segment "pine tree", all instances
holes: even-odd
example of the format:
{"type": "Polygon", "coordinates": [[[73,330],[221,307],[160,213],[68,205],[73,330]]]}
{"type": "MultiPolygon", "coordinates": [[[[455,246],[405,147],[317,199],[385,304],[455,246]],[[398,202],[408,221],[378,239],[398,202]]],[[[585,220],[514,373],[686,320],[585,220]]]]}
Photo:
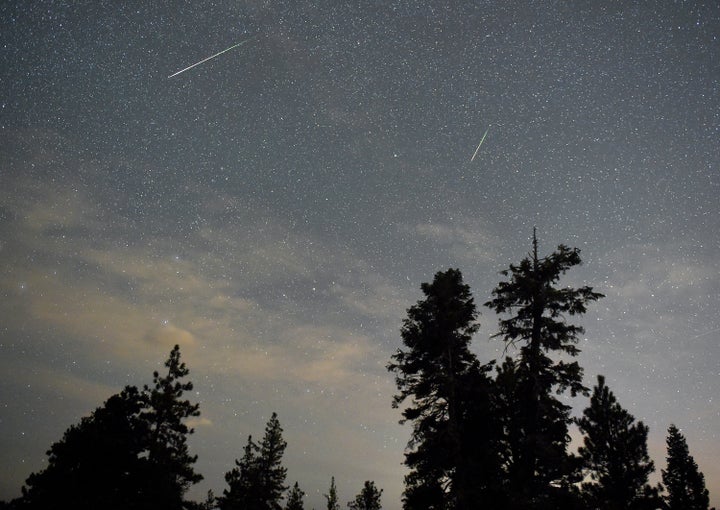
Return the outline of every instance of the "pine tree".
{"type": "Polygon", "coordinates": [[[348,502],[347,506],[352,510],[381,510],[382,507],[380,502],[383,489],[377,489],[373,481],[365,481],[361,492],[357,495],[353,501],[348,502]]]}
{"type": "Polygon", "coordinates": [[[118,395],[112,397],[89,417],[83,418],[79,425],[70,427],[61,440],[50,448],[48,466],[43,472],[29,476],[22,500],[27,507],[47,509],[60,508],[128,508],[143,509],[160,508],[178,510],[186,503],[183,498],[188,487],[203,478],[191,467],[198,457],[189,455],[186,437],[193,432],[183,422],[186,418],[199,416],[199,406],[181,398],[184,392],[192,390],[192,383],[179,381],[190,373],[185,364],[180,362],[179,346],[175,346],[165,364],[168,369],[167,375],[162,377],[155,371],[152,389],[147,386],[141,391],[130,385],[118,395]]]}
{"type": "Polygon", "coordinates": [[[327,510],[339,510],[339,505],[334,475],[331,479],[331,482],[328,494],[323,494],[327,502],[327,510]]]}
{"type": "Polygon", "coordinates": [[[587,304],[603,296],[587,286],[576,289],[555,287],[564,273],[581,262],[578,250],[561,245],[549,256],[542,258],[538,256],[537,237],[533,234],[533,250],[530,256],[500,273],[510,279],[499,283],[492,293],[495,298],[484,304],[499,314],[512,314],[509,318],[499,320],[499,331],[495,336],[503,339],[507,347],[519,347],[519,356],[512,367],[505,366],[504,383],[505,399],[513,402],[516,408],[510,415],[515,423],[506,423],[504,454],[508,487],[517,507],[557,507],[557,497],[565,497],[570,489],[574,469],[572,457],[566,452],[569,440],[568,429],[570,407],[560,402],[554,395],[569,390],[572,396],[588,392],[582,383],[582,370],[577,362],[555,361],[549,355],[556,354],[573,357],[579,355],[578,337],[584,332],[583,328],[569,323],[566,317],[585,313],[587,304]]]}
{"type": "Polygon", "coordinates": [[[287,488],[284,484],[287,472],[286,468],[282,466],[282,458],[287,445],[282,436],[283,429],[281,427],[276,413],[273,413],[271,418],[266,425],[265,434],[260,445],[260,455],[259,459],[261,472],[261,482],[267,510],[280,510],[282,496],[287,488]]]}
{"type": "Polygon", "coordinates": [[[223,510],[266,510],[262,503],[260,471],[258,459],[259,453],[259,447],[253,440],[250,435],[243,450],[243,456],[241,460],[235,460],[235,467],[225,474],[225,479],[229,487],[223,491],[223,496],[218,498],[218,509],[223,510]]]}
{"type": "Polygon", "coordinates": [[[223,496],[218,499],[219,509],[224,510],[280,510],[282,495],[287,488],[284,484],[287,470],[282,465],[282,458],[287,445],[282,436],[282,429],[275,412],[266,425],[264,437],[260,444],[255,443],[249,435],[242,459],[235,461],[236,466],[224,476],[229,488],[223,491],[223,496]]]}
{"type": "Polygon", "coordinates": [[[288,495],[285,510],[304,510],[304,506],[303,499],[306,493],[300,489],[297,481],[293,486],[290,490],[288,495]]]}
{"type": "Polygon", "coordinates": [[[72,508],[79,510],[101,508],[111,509],[142,508],[144,495],[142,475],[147,471],[147,461],[139,456],[144,450],[143,438],[147,437],[145,423],[137,418],[143,404],[137,387],[128,386],[119,394],[111,397],[88,417],[83,418],[79,424],[71,426],[64,434],[61,440],[53,444],[48,452],[48,465],[42,472],[30,474],[23,489],[23,497],[15,503],[21,508],[50,510],[72,508]]]}
{"type": "Polygon", "coordinates": [[[206,499],[198,506],[202,510],[213,510],[217,508],[217,500],[212,490],[208,490],[206,494],[206,499]]]}
{"type": "Polygon", "coordinates": [[[431,284],[423,283],[421,288],[426,298],[410,308],[401,331],[402,341],[407,350],[397,350],[387,368],[395,373],[399,394],[394,397],[393,407],[398,407],[410,398],[410,404],[403,409],[401,423],[413,421],[413,429],[405,461],[411,472],[405,477],[404,506],[407,510],[452,508],[461,509],[469,508],[472,503],[470,486],[479,482],[471,476],[471,459],[467,458],[468,450],[462,445],[467,436],[464,426],[480,415],[490,416],[487,412],[470,411],[468,404],[477,385],[489,368],[481,366],[468,348],[472,336],[478,329],[476,308],[468,285],[464,284],[459,269],[450,269],[445,272],[438,272],[431,284]]]}
{"type": "Polygon", "coordinates": [[[518,385],[517,366],[514,360],[508,357],[498,369],[494,387],[494,406],[496,415],[502,431],[500,448],[501,466],[501,473],[503,492],[507,494],[512,493],[509,484],[509,474],[513,471],[514,465],[513,453],[521,450],[523,434],[522,423],[522,411],[518,403],[520,396],[518,392],[518,385]]]}
{"type": "Polygon", "coordinates": [[[188,418],[200,416],[199,405],[182,399],[184,392],[190,392],[193,388],[192,381],[181,382],[190,372],[182,361],[179,346],[175,344],[165,365],[168,369],[167,374],[162,377],[156,370],[153,375],[153,386],[144,385],[143,393],[145,407],[140,416],[148,425],[149,432],[148,445],[148,459],[152,467],[148,475],[150,498],[154,505],[169,509],[182,508],[184,494],[191,485],[200,481],[203,477],[194,471],[193,466],[198,456],[190,456],[186,438],[194,432],[183,421],[188,418]]]}
{"type": "Polygon", "coordinates": [[[185,510],[217,510],[218,499],[214,495],[213,490],[208,490],[205,498],[202,502],[188,501],[185,502],[184,507],[185,510]]]}
{"type": "Polygon", "coordinates": [[[648,482],[648,477],[654,470],[654,466],[648,455],[647,446],[648,428],[641,422],[635,423],[634,417],[619,405],[614,395],[605,384],[604,376],[598,376],[598,384],[594,387],[589,407],[584,410],[582,417],[576,421],[584,437],[584,445],[578,449],[584,470],[591,480],[582,484],[590,508],[604,510],[651,510],[657,508],[660,503],[658,488],[651,487],[648,482]]]}
{"type": "Polygon", "coordinates": [[[667,442],[667,468],[662,471],[662,479],[667,491],[665,499],[668,510],[707,510],[709,505],[709,494],[705,484],[704,476],[699,470],[694,458],[690,455],[686,440],[680,431],[675,425],[671,425],[668,430],[667,442]]]}

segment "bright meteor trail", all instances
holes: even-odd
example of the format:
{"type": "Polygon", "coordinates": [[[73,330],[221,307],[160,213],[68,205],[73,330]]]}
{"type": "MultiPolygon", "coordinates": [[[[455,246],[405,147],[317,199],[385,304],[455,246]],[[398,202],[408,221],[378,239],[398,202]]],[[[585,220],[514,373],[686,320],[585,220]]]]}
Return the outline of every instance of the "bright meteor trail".
{"type": "Polygon", "coordinates": [[[484,141],[487,134],[488,134],[489,128],[488,128],[485,132],[473,155],[471,159],[471,163],[473,161],[477,154],[480,148],[484,141]]]}
{"type": "Polygon", "coordinates": [[[250,40],[254,37],[251,37],[232,46],[215,54],[185,68],[167,77],[171,78],[180,74],[201,64],[216,57],[237,47],[242,45],[250,40]]]}

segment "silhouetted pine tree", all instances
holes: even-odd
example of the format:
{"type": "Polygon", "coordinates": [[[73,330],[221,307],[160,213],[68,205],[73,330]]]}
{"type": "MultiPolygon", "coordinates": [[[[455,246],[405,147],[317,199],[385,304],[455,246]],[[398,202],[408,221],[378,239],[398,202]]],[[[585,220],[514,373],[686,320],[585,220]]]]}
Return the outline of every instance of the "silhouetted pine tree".
{"type": "Polygon", "coordinates": [[[128,386],[118,395],[112,397],[91,415],[66,431],[62,440],[54,444],[49,451],[48,467],[40,473],[30,475],[23,490],[21,501],[26,507],[47,509],[60,508],[119,508],[180,510],[184,504],[183,496],[189,485],[203,478],[194,472],[192,465],[197,458],[188,454],[187,437],[192,432],[183,422],[186,418],[199,416],[198,405],[181,399],[183,392],[192,390],[192,383],[179,381],[190,373],[184,363],[180,363],[180,351],[176,344],[165,364],[169,373],[163,377],[154,372],[154,388],[145,387],[141,393],[136,387],[128,386]]]}
{"type": "Polygon", "coordinates": [[[154,506],[169,509],[182,508],[184,494],[190,486],[202,480],[203,476],[195,472],[193,466],[198,456],[190,456],[186,438],[194,432],[184,422],[187,418],[200,416],[199,405],[182,399],[184,392],[192,391],[193,385],[191,381],[181,382],[189,373],[185,363],[180,361],[180,348],[176,344],[164,365],[169,369],[163,377],[155,370],[152,387],[145,385],[143,392],[145,407],[140,416],[148,425],[149,432],[148,447],[148,460],[151,468],[148,474],[150,498],[154,506]]]}
{"type": "Polygon", "coordinates": [[[352,510],[381,510],[381,497],[383,490],[381,489],[377,489],[373,481],[365,481],[361,492],[357,495],[353,501],[348,502],[347,506],[352,510]]]}
{"type": "Polygon", "coordinates": [[[229,488],[223,490],[223,496],[218,498],[218,509],[223,510],[264,510],[263,502],[259,463],[258,461],[259,451],[258,445],[253,440],[250,435],[243,450],[243,456],[241,460],[235,460],[235,467],[224,475],[229,488]]]}
{"type": "Polygon", "coordinates": [[[662,470],[662,479],[668,492],[665,498],[668,510],[707,510],[709,505],[709,494],[705,484],[704,476],[700,471],[689,451],[685,438],[675,425],[671,425],[668,430],[667,442],[667,469],[662,470]]]}
{"type": "Polygon", "coordinates": [[[290,490],[288,495],[285,510],[304,510],[304,505],[303,500],[305,493],[299,487],[298,481],[293,486],[290,490]]]}
{"type": "Polygon", "coordinates": [[[478,329],[476,308],[468,285],[464,284],[460,270],[450,269],[445,272],[438,272],[431,284],[423,283],[421,288],[426,298],[409,309],[401,333],[405,350],[397,350],[387,368],[396,373],[396,384],[400,393],[393,398],[393,407],[398,407],[409,398],[411,404],[403,409],[401,422],[413,421],[413,430],[404,461],[411,472],[405,477],[404,506],[407,510],[454,508],[460,510],[477,504],[474,494],[484,481],[472,475],[482,471],[477,464],[482,461],[482,457],[470,458],[468,454],[484,449],[490,439],[477,433],[485,430],[469,431],[468,425],[479,426],[482,419],[489,420],[490,414],[487,409],[477,409],[484,400],[475,398],[482,392],[481,384],[490,384],[486,374],[488,367],[481,367],[469,348],[472,336],[478,329]],[[472,444],[463,444],[472,437],[472,444]]]}
{"type": "Polygon", "coordinates": [[[660,506],[659,489],[648,484],[648,477],[654,470],[654,466],[648,455],[647,446],[648,428],[641,422],[635,423],[634,417],[619,405],[614,395],[605,384],[604,376],[598,376],[598,384],[594,387],[589,407],[584,410],[583,416],[576,421],[584,436],[584,445],[579,448],[579,456],[585,473],[590,475],[590,480],[581,484],[589,508],[601,510],[653,510],[660,506]]]}
{"type": "Polygon", "coordinates": [[[222,497],[218,498],[218,505],[221,510],[280,510],[282,495],[287,488],[284,484],[287,470],[282,465],[282,458],[287,444],[282,437],[282,430],[276,413],[273,413],[266,426],[264,438],[258,446],[250,436],[244,449],[244,455],[240,461],[235,461],[236,467],[226,473],[225,478],[229,488],[224,490],[222,497]]]}
{"type": "Polygon", "coordinates": [[[206,494],[206,498],[202,502],[186,501],[184,505],[184,510],[215,510],[219,507],[217,506],[218,500],[216,499],[212,490],[208,490],[206,494]]]}
{"type": "Polygon", "coordinates": [[[203,510],[213,510],[217,508],[217,501],[212,490],[208,490],[206,494],[206,498],[203,502],[199,504],[199,508],[203,510]]]}
{"type": "Polygon", "coordinates": [[[15,504],[17,508],[40,509],[47,510],[71,508],[80,510],[102,508],[112,509],[137,508],[147,508],[143,503],[145,494],[143,476],[148,469],[147,460],[139,457],[145,449],[143,441],[147,436],[146,424],[138,418],[143,402],[136,387],[128,386],[119,394],[111,397],[88,417],[83,418],[79,424],[71,426],[64,434],[61,440],[53,444],[48,452],[48,465],[42,472],[30,474],[23,489],[23,496],[15,504]]]}
{"type": "Polygon", "coordinates": [[[506,360],[501,377],[503,395],[498,399],[514,406],[513,410],[506,409],[504,456],[509,493],[514,501],[511,506],[522,508],[557,508],[561,499],[567,499],[576,469],[567,450],[569,440],[568,429],[570,407],[560,402],[554,395],[569,390],[571,395],[588,392],[582,383],[582,370],[578,363],[552,360],[551,353],[577,357],[579,350],[576,345],[583,328],[569,323],[566,317],[585,313],[587,304],[603,296],[587,286],[576,289],[555,287],[559,279],[567,270],[581,263],[578,250],[561,245],[548,257],[538,258],[537,237],[533,234],[533,252],[519,263],[500,273],[510,279],[500,283],[493,291],[494,299],[484,304],[499,314],[512,314],[509,318],[500,320],[498,336],[509,346],[519,346],[518,360],[506,360]]]}
{"type": "Polygon", "coordinates": [[[327,510],[339,510],[339,504],[335,482],[334,475],[331,479],[331,482],[328,494],[323,494],[327,502],[327,510]]]}
{"type": "Polygon", "coordinates": [[[495,384],[488,375],[492,368],[492,364],[481,365],[476,360],[468,371],[460,379],[461,384],[458,393],[459,409],[458,424],[458,437],[459,449],[456,454],[456,465],[453,480],[457,496],[453,508],[457,510],[485,508],[491,509],[502,508],[507,500],[504,490],[501,452],[503,431],[500,418],[497,413],[497,402],[495,384]]]}
{"type": "Polygon", "coordinates": [[[494,388],[494,400],[493,405],[496,418],[502,431],[500,444],[501,480],[503,493],[509,496],[511,492],[509,474],[514,470],[514,452],[520,451],[523,443],[522,415],[523,411],[518,404],[520,396],[518,390],[517,365],[509,356],[497,370],[494,388]]]}
{"type": "Polygon", "coordinates": [[[281,510],[281,498],[288,487],[284,485],[287,471],[282,465],[282,460],[287,444],[282,435],[283,430],[281,427],[276,413],[273,413],[266,426],[264,437],[260,444],[260,455],[259,459],[261,470],[261,481],[267,510],[281,510]]]}

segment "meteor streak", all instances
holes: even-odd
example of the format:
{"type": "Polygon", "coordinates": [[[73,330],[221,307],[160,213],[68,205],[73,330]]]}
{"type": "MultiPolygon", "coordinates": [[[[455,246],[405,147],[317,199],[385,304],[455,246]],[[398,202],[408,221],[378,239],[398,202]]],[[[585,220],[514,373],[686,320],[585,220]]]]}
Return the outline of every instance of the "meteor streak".
{"type": "Polygon", "coordinates": [[[240,46],[253,39],[253,36],[232,46],[215,54],[185,68],[167,77],[171,78],[180,74],[201,64],[235,48],[240,46]]]}
{"type": "Polygon", "coordinates": [[[489,128],[485,131],[485,132],[476,149],[471,159],[471,163],[474,160],[480,148],[484,141],[487,134],[488,134],[489,128]]]}

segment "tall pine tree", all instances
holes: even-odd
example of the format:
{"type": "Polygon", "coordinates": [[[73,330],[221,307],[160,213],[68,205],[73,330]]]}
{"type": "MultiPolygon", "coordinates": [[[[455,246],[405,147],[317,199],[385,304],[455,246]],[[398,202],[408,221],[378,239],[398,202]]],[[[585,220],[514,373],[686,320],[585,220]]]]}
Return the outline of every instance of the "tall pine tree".
{"type": "Polygon", "coordinates": [[[199,416],[199,406],[182,399],[183,393],[192,390],[192,383],[182,381],[190,372],[180,360],[180,351],[176,344],[165,364],[169,371],[163,377],[155,371],[152,389],[146,385],[142,391],[133,386],[128,386],[118,395],[112,397],[91,415],[66,431],[63,439],[51,447],[48,466],[44,471],[28,478],[22,501],[28,508],[50,509],[55,508],[120,508],[180,510],[185,504],[184,495],[189,486],[203,478],[192,467],[198,457],[189,454],[186,437],[193,432],[183,423],[187,418],[199,416]]]}
{"type": "Polygon", "coordinates": [[[239,460],[235,460],[235,467],[224,475],[229,488],[223,490],[223,495],[217,498],[218,508],[222,510],[266,510],[262,504],[260,472],[258,459],[259,453],[259,448],[250,435],[243,450],[243,457],[239,460]]]}
{"type": "Polygon", "coordinates": [[[552,354],[573,357],[579,355],[578,338],[584,331],[582,327],[568,323],[568,317],[585,313],[587,304],[603,296],[588,286],[577,288],[560,288],[556,285],[563,274],[581,262],[579,250],[560,245],[555,252],[544,258],[538,256],[537,238],[534,232],[532,253],[519,263],[500,273],[510,279],[499,283],[493,291],[494,298],[485,304],[501,316],[509,313],[511,317],[499,320],[499,331],[495,336],[503,339],[507,346],[519,347],[519,355],[516,361],[506,361],[504,379],[505,401],[514,402],[516,409],[511,415],[514,423],[506,423],[505,457],[509,492],[514,500],[514,507],[556,508],[560,499],[568,493],[575,467],[567,450],[569,440],[568,429],[570,407],[558,400],[555,395],[569,390],[572,396],[588,392],[582,383],[582,370],[578,363],[552,359],[552,354]]]}
{"type": "Polygon", "coordinates": [[[373,481],[365,481],[361,492],[357,495],[353,501],[348,502],[347,506],[351,510],[381,510],[381,497],[383,490],[381,489],[377,489],[373,481]]]}
{"type": "Polygon", "coordinates": [[[190,486],[202,480],[203,476],[195,472],[193,466],[198,457],[189,454],[187,439],[194,431],[184,423],[187,418],[200,416],[199,405],[182,398],[184,393],[192,391],[193,383],[189,381],[181,382],[190,372],[181,358],[179,346],[175,344],[165,365],[168,370],[162,377],[156,370],[153,375],[153,387],[145,385],[143,390],[146,406],[140,416],[149,426],[148,459],[151,465],[151,499],[159,506],[169,509],[182,508],[184,494],[190,486]]]}
{"type": "Polygon", "coordinates": [[[276,413],[273,413],[265,428],[265,433],[263,439],[260,444],[260,455],[259,459],[260,463],[262,488],[267,510],[280,510],[283,494],[287,488],[285,485],[287,470],[282,464],[282,460],[287,444],[282,435],[283,430],[281,426],[276,413]]]}
{"type": "Polygon", "coordinates": [[[468,456],[468,451],[478,451],[476,440],[472,448],[468,448],[462,443],[467,437],[465,425],[471,423],[477,424],[477,416],[490,416],[486,409],[477,410],[482,398],[469,405],[481,383],[487,383],[487,367],[481,367],[469,348],[472,336],[478,329],[476,308],[468,285],[463,282],[461,272],[455,268],[436,274],[432,283],[423,283],[421,288],[426,298],[409,309],[401,331],[405,351],[400,349],[393,356],[388,369],[395,373],[399,394],[394,397],[393,406],[397,408],[409,399],[409,404],[402,410],[403,422],[410,421],[414,424],[405,461],[411,472],[406,476],[403,503],[406,510],[468,508],[473,504],[472,487],[480,482],[470,474],[479,470],[468,456]]]}
{"type": "Polygon", "coordinates": [[[690,454],[685,437],[675,425],[671,425],[668,430],[667,442],[667,468],[662,471],[662,479],[667,491],[665,499],[668,510],[707,510],[709,505],[709,494],[705,484],[704,475],[700,472],[696,463],[690,454]]]}
{"type": "Polygon", "coordinates": [[[648,483],[648,477],[654,470],[654,466],[648,455],[647,446],[648,428],[641,422],[635,423],[633,416],[620,406],[614,395],[606,385],[604,376],[598,376],[598,384],[594,387],[589,407],[584,410],[582,417],[576,421],[584,437],[584,444],[579,449],[579,453],[585,473],[591,478],[581,485],[590,508],[602,510],[653,510],[660,505],[659,490],[648,483]]]}
{"type": "Polygon", "coordinates": [[[339,510],[339,502],[335,483],[335,479],[333,475],[331,478],[331,482],[328,494],[323,494],[327,502],[327,510],[339,510]]]}
{"type": "Polygon", "coordinates": [[[290,490],[288,495],[285,510],[304,510],[304,506],[303,499],[306,493],[300,489],[298,482],[296,482],[290,490]]]}
{"type": "Polygon", "coordinates": [[[274,412],[266,426],[264,437],[260,444],[255,443],[250,435],[245,447],[242,459],[235,461],[236,466],[224,476],[229,487],[224,490],[222,497],[218,498],[219,508],[223,510],[278,510],[282,508],[281,502],[283,493],[288,488],[284,485],[287,471],[282,465],[282,458],[287,444],[281,435],[283,431],[276,414],[274,412]]]}

